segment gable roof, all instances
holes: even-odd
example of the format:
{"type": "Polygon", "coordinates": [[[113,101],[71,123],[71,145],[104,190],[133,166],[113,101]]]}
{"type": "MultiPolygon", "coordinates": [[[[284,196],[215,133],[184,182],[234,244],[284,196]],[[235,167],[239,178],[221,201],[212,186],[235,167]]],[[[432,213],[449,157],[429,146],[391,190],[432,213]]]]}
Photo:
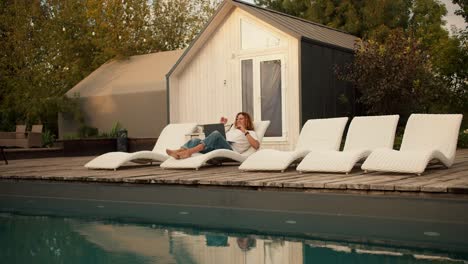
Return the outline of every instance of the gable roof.
{"type": "Polygon", "coordinates": [[[166,91],[166,82],[165,75],[181,55],[184,50],[175,50],[142,55],[132,56],[124,60],[112,60],[102,65],[81,81],[66,93],[67,97],[72,97],[77,93],[80,97],[103,96],[117,94],[124,94],[154,91],[166,91]]]}
{"type": "Polygon", "coordinates": [[[256,17],[261,19],[270,24],[298,38],[306,38],[339,47],[352,50],[357,37],[354,36],[342,31],[316,23],[300,18],[276,11],[256,6],[236,0],[231,0],[234,5],[256,17]]]}
{"type": "Polygon", "coordinates": [[[170,76],[182,61],[197,51],[201,47],[202,43],[198,43],[201,36],[206,34],[211,35],[216,29],[210,25],[219,23],[236,7],[258,18],[288,34],[299,39],[306,39],[332,46],[353,51],[355,42],[359,38],[342,31],[290,15],[276,11],[264,8],[237,0],[224,0],[219,7],[211,19],[192,42],[166,76],[170,76]]]}

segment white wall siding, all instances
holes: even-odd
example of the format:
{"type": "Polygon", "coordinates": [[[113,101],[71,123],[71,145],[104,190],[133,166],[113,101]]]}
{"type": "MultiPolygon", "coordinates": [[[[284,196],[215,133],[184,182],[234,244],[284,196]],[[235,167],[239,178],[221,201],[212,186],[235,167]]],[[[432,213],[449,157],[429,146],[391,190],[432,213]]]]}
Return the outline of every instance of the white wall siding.
{"type": "Polygon", "coordinates": [[[231,35],[236,29],[230,15],[218,28],[212,37],[206,42],[204,46],[185,68],[176,77],[178,80],[178,86],[170,88],[179,90],[179,105],[176,106],[180,111],[178,122],[186,122],[211,123],[217,121],[221,115],[232,116],[241,108],[240,97],[240,91],[233,86],[232,81],[232,51],[238,48],[231,35]],[[223,84],[226,79],[226,85],[223,84]]]}
{"type": "Polygon", "coordinates": [[[216,25],[217,29],[208,40],[201,36],[198,41],[206,41],[196,54],[188,60],[186,64],[181,63],[171,76],[170,85],[170,117],[172,123],[181,122],[214,123],[223,115],[227,117],[232,121],[236,113],[242,110],[242,97],[240,59],[258,55],[281,54],[285,59],[286,70],[284,76],[286,89],[285,98],[286,120],[282,121],[287,123],[287,141],[279,142],[264,142],[264,147],[288,150],[293,148],[299,131],[299,40],[276,29],[245,12],[237,8],[221,22],[216,25]],[[268,49],[263,51],[241,51],[240,46],[240,18],[248,20],[280,37],[283,44],[281,48],[268,49]]]}

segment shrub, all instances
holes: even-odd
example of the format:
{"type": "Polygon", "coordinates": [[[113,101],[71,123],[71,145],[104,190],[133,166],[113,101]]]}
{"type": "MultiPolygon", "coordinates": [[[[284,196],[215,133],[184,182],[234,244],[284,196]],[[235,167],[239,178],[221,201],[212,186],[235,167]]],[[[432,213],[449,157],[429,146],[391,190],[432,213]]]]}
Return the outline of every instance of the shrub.
{"type": "Polygon", "coordinates": [[[78,135],[79,138],[84,138],[97,137],[99,133],[99,132],[97,128],[85,125],[84,125],[79,128],[78,135]]]}
{"type": "Polygon", "coordinates": [[[401,126],[403,127],[398,127],[396,133],[394,143],[394,149],[399,150],[401,146],[402,141],[405,127],[401,126]]]}
{"type": "Polygon", "coordinates": [[[109,137],[113,138],[117,138],[118,137],[118,133],[122,128],[121,124],[118,122],[116,122],[111,129],[111,131],[109,133],[109,137]]]}
{"type": "Polygon", "coordinates": [[[69,134],[65,134],[63,137],[64,140],[72,140],[79,139],[78,135],[73,133],[67,133],[69,134]]]}
{"type": "Polygon", "coordinates": [[[384,44],[373,41],[361,41],[356,46],[356,53],[354,61],[343,68],[338,68],[337,73],[339,78],[350,82],[357,88],[361,95],[359,100],[365,107],[369,114],[393,114],[397,113],[404,117],[414,112],[431,112],[434,105],[445,98],[448,90],[434,74],[429,56],[426,51],[422,48],[419,40],[401,30],[395,30],[386,40],[384,44]]]}
{"type": "Polygon", "coordinates": [[[458,148],[468,148],[468,128],[464,129],[463,128],[460,132],[458,140],[458,148]]]}
{"type": "Polygon", "coordinates": [[[56,139],[55,135],[49,130],[47,128],[42,134],[42,139],[44,148],[45,147],[52,147],[56,139]]]}

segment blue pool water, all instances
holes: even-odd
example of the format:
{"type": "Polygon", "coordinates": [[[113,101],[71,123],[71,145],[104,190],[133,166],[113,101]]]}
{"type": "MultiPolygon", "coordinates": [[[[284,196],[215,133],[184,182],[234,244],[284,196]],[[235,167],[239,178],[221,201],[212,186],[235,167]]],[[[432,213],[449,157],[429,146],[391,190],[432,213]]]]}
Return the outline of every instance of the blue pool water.
{"type": "Polygon", "coordinates": [[[468,199],[461,197],[422,197],[386,195],[361,195],[329,193],[314,193],[218,188],[194,188],[174,186],[78,183],[31,181],[0,181],[0,263],[225,263],[229,264],[248,263],[459,263],[468,264],[468,199]]]}
{"type": "MultiPolygon", "coordinates": [[[[271,235],[263,233],[241,233],[231,230],[220,230],[146,223],[134,223],[126,221],[65,217],[20,215],[11,213],[0,213],[0,263],[234,263],[367,263],[468,263],[467,253],[448,252],[436,249],[390,246],[335,240],[318,239],[312,236],[304,237],[283,236],[279,234],[271,235]]],[[[437,236],[437,234],[425,234],[429,236],[437,236]]]]}

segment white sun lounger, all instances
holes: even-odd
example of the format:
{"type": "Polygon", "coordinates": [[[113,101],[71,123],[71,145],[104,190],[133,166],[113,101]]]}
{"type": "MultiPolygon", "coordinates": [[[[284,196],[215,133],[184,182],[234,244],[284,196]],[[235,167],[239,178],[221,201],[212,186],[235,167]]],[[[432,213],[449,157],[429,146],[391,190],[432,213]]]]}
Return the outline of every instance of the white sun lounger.
{"type": "Polygon", "coordinates": [[[421,174],[431,160],[436,160],[440,162],[448,168],[453,164],[455,157],[458,135],[462,119],[462,114],[412,114],[409,119],[406,126],[400,150],[379,149],[372,152],[363,164],[361,168],[366,171],[378,171],[421,174]]]}
{"type": "Polygon", "coordinates": [[[141,163],[141,161],[148,162],[156,161],[161,162],[169,158],[169,157],[166,153],[166,148],[178,148],[185,142],[185,135],[193,132],[196,127],[196,123],[187,123],[183,124],[170,124],[165,127],[161,133],[152,151],[140,151],[132,153],[120,152],[110,152],[99,156],[84,165],[86,168],[93,169],[113,169],[115,170],[127,162],[132,162],[141,163]]]}
{"type": "Polygon", "coordinates": [[[240,170],[247,171],[284,171],[294,162],[304,157],[312,150],[339,150],[343,132],[348,119],[347,117],[343,117],[339,118],[317,119],[308,120],[304,125],[299,136],[295,151],[282,151],[270,149],[264,149],[257,152],[252,155],[243,162],[239,168],[240,170]]]}
{"type": "MultiPolygon", "coordinates": [[[[208,153],[204,154],[197,153],[186,159],[181,159],[177,160],[172,157],[168,159],[160,165],[161,168],[168,169],[195,169],[197,170],[201,167],[208,164],[209,161],[215,159],[226,159],[238,162],[242,162],[250,155],[256,151],[252,146],[249,149],[241,154],[231,150],[224,149],[220,149],[212,151],[208,153]]],[[[271,121],[260,121],[258,122],[254,122],[254,129],[258,138],[258,140],[261,144],[261,142],[266,131],[271,121]]],[[[183,144],[181,144],[176,148],[178,148],[183,144]]]]}
{"type": "Polygon", "coordinates": [[[349,127],[344,148],[342,152],[333,150],[325,151],[313,151],[308,154],[297,167],[297,170],[301,172],[338,172],[349,173],[356,163],[364,159],[370,154],[372,150],[381,148],[392,149],[399,117],[398,115],[389,115],[387,116],[365,116],[353,118],[349,127]]]}

